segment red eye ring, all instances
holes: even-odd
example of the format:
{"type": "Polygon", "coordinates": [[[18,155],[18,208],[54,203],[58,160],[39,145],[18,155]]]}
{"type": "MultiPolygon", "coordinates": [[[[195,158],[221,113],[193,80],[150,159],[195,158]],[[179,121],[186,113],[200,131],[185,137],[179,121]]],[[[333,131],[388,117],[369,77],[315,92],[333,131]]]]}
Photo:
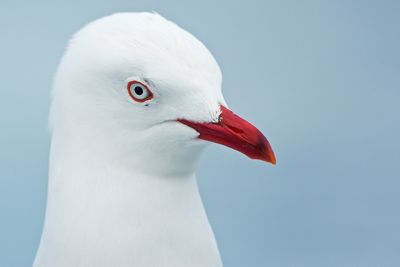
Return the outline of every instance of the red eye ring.
{"type": "Polygon", "coordinates": [[[134,80],[127,83],[127,90],[130,97],[135,101],[141,103],[152,99],[153,98],[153,94],[146,84],[143,83],[139,81],[134,80]]]}

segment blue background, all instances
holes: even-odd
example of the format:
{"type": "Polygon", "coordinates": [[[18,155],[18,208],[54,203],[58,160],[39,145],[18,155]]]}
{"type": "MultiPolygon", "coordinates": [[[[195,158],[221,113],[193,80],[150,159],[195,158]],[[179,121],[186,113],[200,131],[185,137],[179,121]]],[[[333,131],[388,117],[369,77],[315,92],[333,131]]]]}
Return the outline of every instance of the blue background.
{"type": "Polygon", "coordinates": [[[41,234],[46,196],[49,138],[47,130],[47,118],[52,77],[70,36],[88,21],[118,11],[144,11],[155,10],[193,33],[208,46],[220,63],[224,76],[223,90],[227,101],[235,112],[250,120],[268,136],[276,152],[278,163],[275,167],[247,159],[237,152],[215,145],[207,149],[198,174],[201,191],[226,267],[305,266],[400,266],[400,1],[219,1],[93,1],[1,1],[0,6],[0,120],[1,124],[0,179],[0,267],[30,266],[41,234]]]}

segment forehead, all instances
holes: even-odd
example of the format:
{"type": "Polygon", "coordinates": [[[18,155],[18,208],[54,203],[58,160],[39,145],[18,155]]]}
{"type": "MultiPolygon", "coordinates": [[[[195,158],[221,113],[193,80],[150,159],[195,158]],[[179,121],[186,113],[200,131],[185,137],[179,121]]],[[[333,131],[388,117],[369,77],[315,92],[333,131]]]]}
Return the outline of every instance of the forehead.
{"type": "Polygon", "coordinates": [[[154,13],[119,13],[100,19],[89,24],[76,34],[70,44],[70,53],[79,58],[81,65],[87,70],[99,71],[128,76],[134,74],[156,80],[161,80],[165,82],[174,82],[178,81],[189,83],[206,82],[217,87],[221,82],[221,73],[218,65],[209,50],[195,37],[175,24],[154,13]]]}

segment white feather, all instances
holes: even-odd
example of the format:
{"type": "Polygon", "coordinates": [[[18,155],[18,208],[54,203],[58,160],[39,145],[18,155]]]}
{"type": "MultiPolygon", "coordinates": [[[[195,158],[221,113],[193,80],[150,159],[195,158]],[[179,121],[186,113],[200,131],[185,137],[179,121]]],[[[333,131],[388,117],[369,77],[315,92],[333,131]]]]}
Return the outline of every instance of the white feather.
{"type": "Polygon", "coordinates": [[[204,45],[192,35],[155,13],[122,13],[112,15],[95,21],[86,26],[73,37],[61,62],[55,78],[50,120],[52,136],[47,209],[44,230],[35,261],[34,267],[100,267],[104,266],[169,267],[222,266],[218,250],[199,195],[195,177],[195,171],[204,142],[193,138],[198,135],[195,131],[175,121],[178,117],[197,121],[216,121],[220,112],[219,104],[226,105],[221,92],[221,72],[214,58],[204,45]],[[130,80],[139,80],[148,83],[155,96],[148,106],[132,102],[126,94],[126,83],[130,80]]]}

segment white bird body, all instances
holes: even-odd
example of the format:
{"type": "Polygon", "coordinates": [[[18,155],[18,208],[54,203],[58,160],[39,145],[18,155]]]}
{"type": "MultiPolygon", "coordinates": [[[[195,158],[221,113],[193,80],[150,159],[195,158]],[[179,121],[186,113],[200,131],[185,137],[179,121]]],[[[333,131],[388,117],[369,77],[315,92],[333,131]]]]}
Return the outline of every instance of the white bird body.
{"type": "MultiPolygon", "coordinates": [[[[213,127],[212,131],[225,131],[230,141],[219,139],[214,141],[239,150],[251,157],[273,162],[267,144],[254,127],[220,105],[226,105],[221,92],[221,74],[217,63],[204,45],[190,34],[157,14],[143,13],[122,13],[106,17],[89,24],[74,36],[61,62],[55,78],[50,121],[52,132],[47,208],[43,234],[33,267],[128,267],[217,267],[222,265],[214,236],[207,219],[197,187],[195,173],[201,152],[208,140],[213,140],[209,132],[200,140],[202,130],[195,127],[213,127]],[[127,85],[131,80],[146,85],[142,89],[150,88],[152,99],[134,101],[127,85]],[[228,123],[233,120],[244,125],[243,132],[236,123],[233,128],[228,123]],[[243,140],[247,133],[256,138],[243,140]],[[236,145],[234,139],[247,144],[236,145]],[[226,114],[225,125],[220,120],[226,114]]],[[[219,132],[215,138],[222,138],[219,132]]]]}

